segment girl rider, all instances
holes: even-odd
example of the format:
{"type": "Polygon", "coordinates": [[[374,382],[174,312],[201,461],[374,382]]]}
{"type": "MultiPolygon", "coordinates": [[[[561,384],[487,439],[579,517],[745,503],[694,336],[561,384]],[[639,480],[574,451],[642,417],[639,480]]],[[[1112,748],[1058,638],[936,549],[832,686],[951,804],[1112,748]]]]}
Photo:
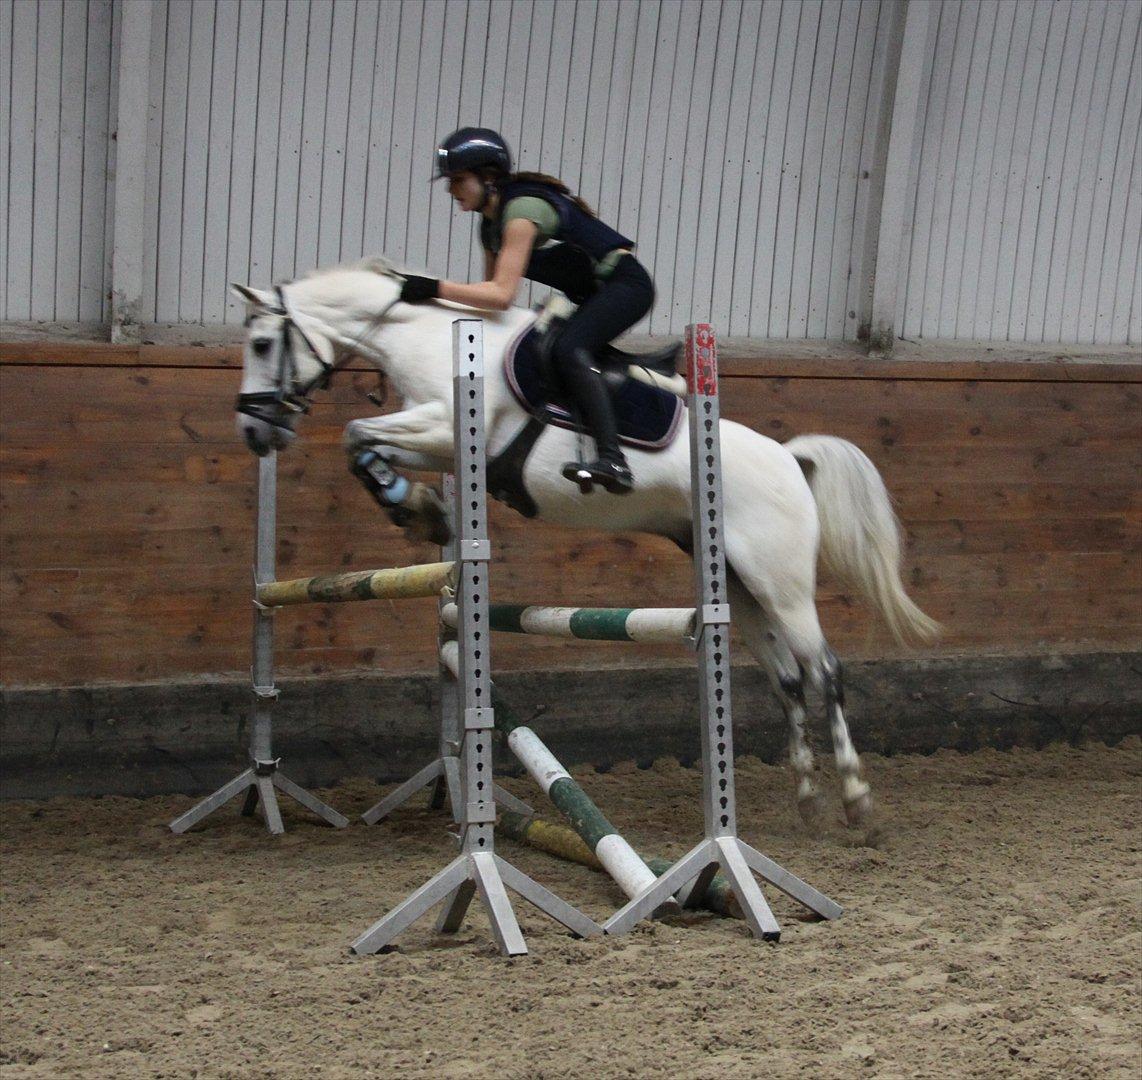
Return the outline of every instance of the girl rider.
{"type": "Polygon", "coordinates": [[[404,284],[400,299],[413,304],[438,298],[480,308],[505,310],[511,306],[522,277],[559,289],[578,306],[554,345],[554,360],[566,386],[596,441],[597,459],[586,464],[567,463],[562,474],[573,481],[584,470],[610,493],[625,494],[633,488],[632,474],[620,446],[610,397],[596,366],[596,353],[648,313],[655,297],[651,277],[631,252],[634,243],[600,221],[589,207],[556,178],[536,173],[513,173],[510,152],[500,135],[489,129],[467,127],[452,134],[437,148],[436,178],[447,177],[449,193],[462,210],[481,214],[480,238],[485,254],[485,281],[467,284],[410,275],[404,284]]]}

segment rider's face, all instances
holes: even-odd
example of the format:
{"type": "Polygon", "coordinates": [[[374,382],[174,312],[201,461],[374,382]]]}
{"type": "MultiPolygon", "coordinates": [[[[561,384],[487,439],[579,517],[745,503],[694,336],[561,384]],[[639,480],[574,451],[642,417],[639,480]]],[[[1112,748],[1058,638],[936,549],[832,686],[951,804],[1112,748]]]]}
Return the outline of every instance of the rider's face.
{"type": "Polygon", "coordinates": [[[483,183],[476,173],[469,171],[455,173],[451,175],[448,182],[448,192],[462,211],[476,211],[481,209],[484,199],[484,188],[483,183]]]}

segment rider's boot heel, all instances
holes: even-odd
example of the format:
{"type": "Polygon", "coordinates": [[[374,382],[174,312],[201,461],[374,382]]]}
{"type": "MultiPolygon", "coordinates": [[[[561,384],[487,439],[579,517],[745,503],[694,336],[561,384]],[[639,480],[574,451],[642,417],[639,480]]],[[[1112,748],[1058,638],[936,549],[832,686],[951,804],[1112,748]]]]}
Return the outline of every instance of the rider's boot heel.
{"type": "Polygon", "coordinates": [[[563,478],[573,483],[577,484],[582,494],[590,494],[594,487],[594,478],[589,466],[582,462],[571,461],[565,463],[560,470],[563,478]]]}
{"type": "Polygon", "coordinates": [[[633,475],[624,458],[620,454],[618,459],[599,459],[588,463],[578,462],[566,462],[561,470],[561,475],[566,479],[577,484],[583,494],[589,494],[597,483],[609,493],[619,495],[630,493],[633,488],[633,475]]]}
{"type": "Polygon", "coordinates": [[[619,495],[628,494],[634,487],[633,475],[623,455],[618,452],[606,455],[586,466],[587,470],[595,482],[601,484],[609,493],[619,495]]]}

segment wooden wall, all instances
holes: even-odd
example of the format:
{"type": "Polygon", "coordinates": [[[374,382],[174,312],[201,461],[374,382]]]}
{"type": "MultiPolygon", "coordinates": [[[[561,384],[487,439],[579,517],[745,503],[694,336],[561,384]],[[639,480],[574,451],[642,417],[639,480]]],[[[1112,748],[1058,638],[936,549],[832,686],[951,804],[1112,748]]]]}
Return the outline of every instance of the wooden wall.
{"type": "MultiPolygon", "coordinates": [[[[255,461],[235,438],[231,406],[237,388],[236,349],[10,344],[0,345],[0,676],[5,687],[157,681],[244,673],[248,664],[255,461]]],[[[882,470],[908,531],[907,577],[917,602],[946,625],[946,637],[929,654],[1134,647],[1142,640],[1139,366],[1071,363],[765,358],[723,349],[723,414],[780,439],[815,430],[841,435],[861,444],[882,470]]],[[[352,372],[313,410],[299,447],[280,458],[279,577],[428,561],[435,551],[406,543],[346,471],[338,440],[345,421],[375,411],[362,397],[372,381],[352,372]]],[[[498,506],[493,513],[496,599],[556,603],[671,605],[689,602],[690,568],[670,544],[651,538],[566,531],[530,524],[498,506]]],[[[428,670],[434,662],[432,600],[299,608],[278,615],[280,674],[428,670]]],[[[496,667],[506,669],[615,666],[684,660],[684,650],[506,638],[496,642],[496,667]]],[[[859,605],[822,582],[823,623],[835,649],[846,656],[905,656],[859,605]]]]}

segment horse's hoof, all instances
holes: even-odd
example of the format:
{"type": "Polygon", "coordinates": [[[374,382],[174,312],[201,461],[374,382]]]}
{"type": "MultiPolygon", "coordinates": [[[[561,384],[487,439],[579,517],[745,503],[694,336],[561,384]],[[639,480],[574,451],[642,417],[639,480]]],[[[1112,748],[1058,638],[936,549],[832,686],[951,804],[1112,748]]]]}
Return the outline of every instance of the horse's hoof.
{"type": "Polygon", "coordinates": [[[443,501],[438,493],[429,485],[416,481],[411,487],[409,494],[399,508],[408,513],[407,532],[411,539],[428,542],[442,546],[451,539],[452,533],[443,501]]]}
{"type": "Polygon", "coordinates": [[[407,535],[412,541],[429,543],[441,547],[448,543],[452,536],[450,529],[446,522],[421,516],[416,516],[407,527],[407,535]]]}
{"type": "Polygon", "coordinates": [[[844,807],[847,823],[852,827],[857,827],[863,824],[871,814],[873,807],[873,800],[868,785],[864,784],[865,791],[853,797],[844,800],[844,807]]]}
{"type": "Polygon", "coordinates": [[[418,543],[431,543],[437,546],[444,546],[451,538],[451,533],[447,526],[418,515],[408,515],[397,523],[404,529],[407,540],[418,543]]]}
{"type": "Polygon", "coordinates": [[[799,814],[804,824],[814,830],[819,827],[825,815],[825,801],[819,793],[814,792],[810,794],[799,796],[797,802],[799,814]]]}

